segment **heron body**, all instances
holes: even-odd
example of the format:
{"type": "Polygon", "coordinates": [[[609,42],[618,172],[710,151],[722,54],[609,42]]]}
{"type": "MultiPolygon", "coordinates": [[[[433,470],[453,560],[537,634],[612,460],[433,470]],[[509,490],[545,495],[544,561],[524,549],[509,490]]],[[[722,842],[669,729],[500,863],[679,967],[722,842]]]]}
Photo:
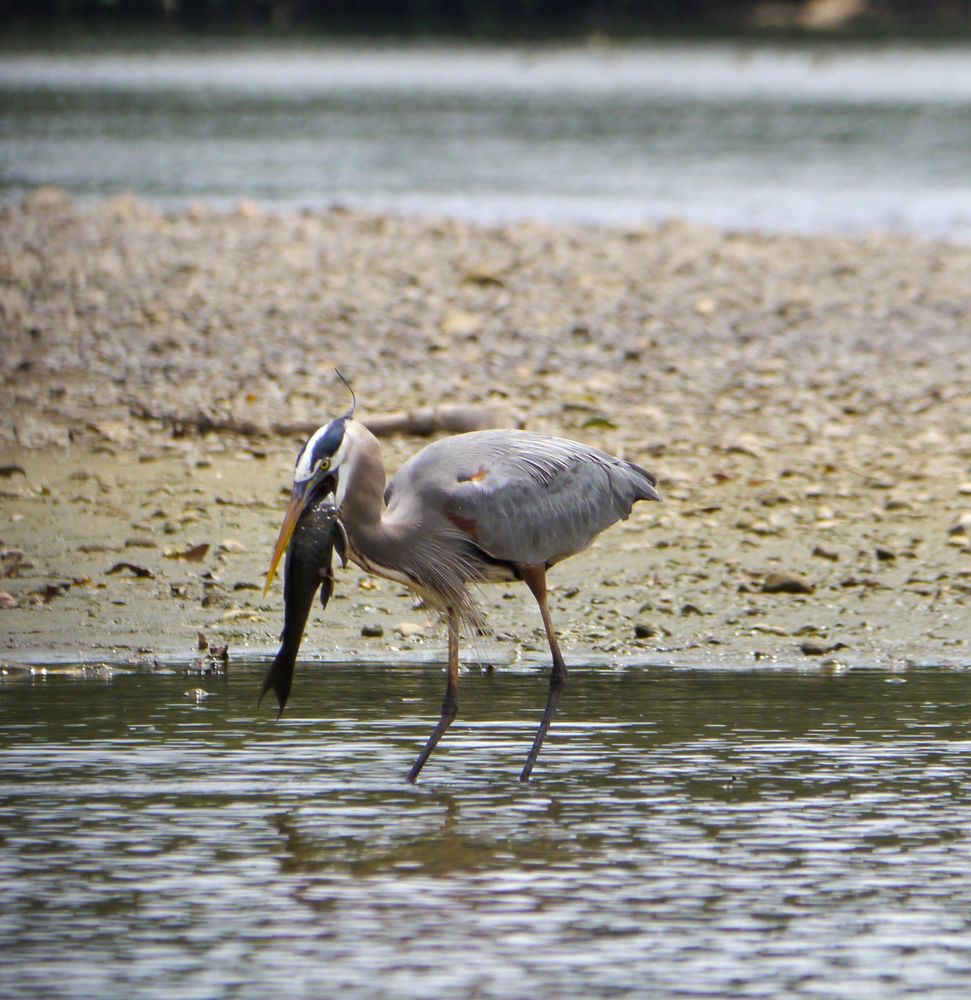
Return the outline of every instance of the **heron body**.
{"type": "Polygon", "coordinates": [[[346,532],[349,558],[366,571],[404,583],[447,619],[449,636],[447,683],[440,719],[408,777],[413,782],[458,710],[458,643],[461,626],[481,627],[485,620],[473,596],[477,583],[520,580],[528,586],[539,606],[553,661],[546,711],[521,775],[523,782],[529,777],[558,702],[568,672],[558,647],[547,603],[546,570],[554,564],[586,548],[608,526],[627,517],[637,500],[659,500],[654,475],[638,466],[576,441],[516,430],[479,431],[444,438],[425,447],[405,463],[387,485],[378,440],[349,414],[320,428],[307,442],[296,460],[293,495],[274,553],[267,585],[304,509],[333,493],[338,518],[346,532]]]}

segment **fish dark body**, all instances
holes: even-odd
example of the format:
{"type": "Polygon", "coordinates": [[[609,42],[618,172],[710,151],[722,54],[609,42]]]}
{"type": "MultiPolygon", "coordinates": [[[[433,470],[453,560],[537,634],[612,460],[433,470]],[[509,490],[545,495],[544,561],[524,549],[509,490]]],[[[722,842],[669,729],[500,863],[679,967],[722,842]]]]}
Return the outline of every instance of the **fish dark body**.
{"type": "Polygon", "coordinates": [[[308,618],[316,593],[320,588],[322,609],[326,607],[334,588],[332,561],[335,548],[342,563],[346,562],[346,537],[330,495],[310,505],[302,514],[294,529],[286,554],[284,569],[284,623],[281,635],[281,646],[263,681],[260,699],[272,688],[276,696],[281,715],[291,690],[294,668],[308,618]]]}

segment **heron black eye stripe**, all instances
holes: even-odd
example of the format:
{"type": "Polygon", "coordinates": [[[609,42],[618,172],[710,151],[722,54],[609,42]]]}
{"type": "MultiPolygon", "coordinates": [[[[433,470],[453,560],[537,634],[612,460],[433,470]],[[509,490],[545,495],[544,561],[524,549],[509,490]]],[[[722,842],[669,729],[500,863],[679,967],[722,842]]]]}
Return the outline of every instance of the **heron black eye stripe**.
{"type": "Polygon", "coordinates": [[[309,438],[298,456],[295,468],[295,479],[302,482],[308,479],[310,475],[319,470],[327,471],[334,457],[343,443],[345,430],[346,418],[338,418],[320,428],[309,438]]]}
{"type": "Polygon", "coordinates": [[[341,418],[331,422],[326,428],[323,433],[314,444],[312,454],[315,466],[324,460],[329,461],[338,450],[344,439],[345,423],[345,418],[341,418]]]}

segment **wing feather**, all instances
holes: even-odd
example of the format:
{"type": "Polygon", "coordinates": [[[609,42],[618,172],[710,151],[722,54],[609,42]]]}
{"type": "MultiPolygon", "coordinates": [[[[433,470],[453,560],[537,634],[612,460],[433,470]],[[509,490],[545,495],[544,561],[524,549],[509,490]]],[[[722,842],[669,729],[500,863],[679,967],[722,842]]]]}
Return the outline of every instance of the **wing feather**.
{"type": "Polygon", "coordinates": [[[579,442],[521,431],[483,431],[446,438],[429,445],[405,464],[389,485],[389,514],[397,502],[417,503],[424,516],[445,515],[438,527],[460,525],[467,538],[492,559],[514,563],[549,565],[585,548],[604,528],[628,516],[635,501],[657,499],[655,477],[644,469],[579,442]]]}

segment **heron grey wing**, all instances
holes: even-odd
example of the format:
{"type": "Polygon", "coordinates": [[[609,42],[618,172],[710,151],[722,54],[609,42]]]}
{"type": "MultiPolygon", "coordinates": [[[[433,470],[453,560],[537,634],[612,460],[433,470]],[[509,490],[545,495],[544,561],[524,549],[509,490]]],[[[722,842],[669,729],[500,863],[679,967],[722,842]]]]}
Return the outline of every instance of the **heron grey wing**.
{"type": "Polygon", "coordinates": [[[545,482],[522,478],[509,479],[492,488],[484,482],[466,484],[457,490],[449,505],[450,519],[470,536],[479,547],[494,559],[527,564],[549,564],[586,548],[599,532],[629,512],[629,508],[616,509],[614,494],[603,470],[593,466],[578,466],[558,473],[545,482]]]}
{"type": "Polygon", "coordinates": [[[456,475],[449,488],[445,511],[450,521],[491,557],[505,561],[548,565],[587,547],[600,532],[616,521],[628,517],[634,502],[641,499],[658,499],[654,477],[645,470],[577,442],[523,432],[484,432],[477,441],[468,441],[462,457],[466,467],[456,475]]]}

